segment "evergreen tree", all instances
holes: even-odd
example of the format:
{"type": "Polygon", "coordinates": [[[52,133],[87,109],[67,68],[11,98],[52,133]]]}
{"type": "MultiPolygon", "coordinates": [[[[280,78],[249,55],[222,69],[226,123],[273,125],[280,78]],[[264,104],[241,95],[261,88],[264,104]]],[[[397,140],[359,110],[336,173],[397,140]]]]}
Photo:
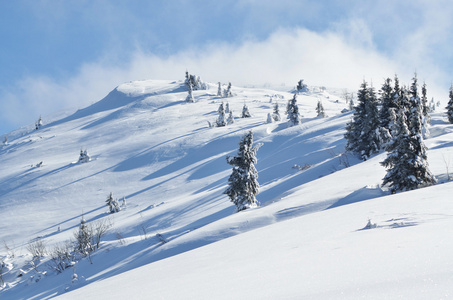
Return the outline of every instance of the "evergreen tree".
{"type": "Polygon", "coordinates": [[[229,113],[230,111],[229,103],[228,101],[225,105],[225,113],[229,113]]]}
{"type": "Polygon", "coordinates": [[[251,117],[251,115],[248,108],[246,104],[245,103],[242,110],[242,114],[241,117],[243,118],[247,118],[251,117]]]}
{"type": "Polygon", "coordinates": [[[358,104],[355,108],[353,118],[346,126],[346,132],[345,137],[347,140],[346,150],[357,154],[364,160],[368,159],[373,154],[379,151],[381,144],[379,125],[378,110],[377,99],[373,88],[368,87],[366,82],[364,81],[357,95],[358,104]]]}
{"type": "Polygon", "coordinates": [[[221,82],[218,82],[218,87],[217,96],[220,96],[218,97],[222,96],[221,82]]]}
{"type": "Polygon", "coordinates": [[[301,80],[299,80],[297,87],[296,85],[296,90],[299,92],[307,92],[308,90],[307,85],[303,83],[303,79],[301,80]]]}
{"type": "Polygon", "coordinates": [[[230,81],[226,90],[224,90],[224,96],[225,98],[232,97],[231,87],[232,87],[231,83],[230,81]]]}
{"type": "Polygon", "coordinates": [[[321,101],[319,100],[318,99],[316,110],[317,114],[317,118],[318,117],[324,118],[325,116],[324,108],[321,101]]]}
{"type": "MultiPolygon", "coordinates": [[[[449,122],[453,124],[453,83],[450,88],[449,95],[449,101],[446,108],[447,110],[447,115],[449,122]]],[[[435,108],[434,101],[434,100],[432,100],[433,105],[435,108]]]]}
{"type": "Polygon", "coordinates": [[[429,119],[427,120],[428,124],[430,122],[429,115],[430,110],[428,104],[427,96],[427,92],[426,83],[424,82],[422,86],[422,88],[421,93],[422,91],[421,104],[423,109],[422,114],[423,112],[423,117],[429,119]]]}
{"type": "Polygon", "coordinates": [[[348,107],[349,105],[349,109],[350,111],[354,110],[354,106],[355,106],[353,99],[353,98],[352,96],[349,100],[348,107]]]}
{"type": "Polygon", "coordinates": [[[436,108],[435,102],[433,96],[430,102],[429,107],[431,112],[434,112],[436,108]]]}
{"type": "MultiPolygon", "coordinates": [[[[395,134],[392,140],[388,145],[386,150],[389,151],[387,157],[381,164],[388,169],[386,175],[383,180],[383,185],[388,184],[392,193],[400,191],[412,190],[424,186],[428,186],[436,183],[436,179],[430,171],[428,167],[426,152],[426,147],[423,142],[420,132],[416,132],[416,128],[410,129],[407,124],[405,108],[401,108],[397,114],[395,134]]],[[[416,116],[412,118],[418,118],[416,116]]]]}
{"type": "Polygon", "coordinates": [[[295,93],[292,99],[288,101],[287,108],[287,117],[289,120],[289,125],[291,126],[295,126],[300,124],[300,116],[298,107],[297,102],[296,95],[295,93]]]}
{"type": "Polygon", "coordinates": [[[233,170],[228,180],[229,186],[224,192],[236,206],[236,211],[241,211],[252,207],[256,207],[259,203],[256,199],[255,195],[258,194],[259,186],[257,179],[258,177],[258,173],[254,165],[257,162],[256,155],[259,146],[253,146],[253,134],[251,130],[242,137],[242,138],[239,144],[239,148],[236,156],[227,156],[227,163],[233,166],[233,170]]]}
{"type": "Polygon", "coordinates": [[[84,150],[84,152],[81,148],[78,162],[80,163],[84,163],[90,161],[91,158],[90,157],[87,151],[88,150],[84,150]]]}
{"type": "Polygon", "coordinates": [[[188,84],[188,94],[186,98],[186,102],[191,102],[191,103],[195,102],[194,98],[193,97],[193,93],[192,95],[193,91],[192,84],[190,81],[188,84]]]}
{"type": "Polygon", "coordinates": [[[391,85],[391,78],[387,78],[382,86],[380,93],[380,98],[381,108],[379,112],[379,118],[381,137],[382,143],[388,143],[392,136],[391,125],[394,120],[392,114],[397,107],[397,103],[395,100],[394,93],[393,89],[391,85]]]}
{"type": "Polygon", "coordinates": [[[274,120],[274,121],[279,122],[277,121],[281,121],[281,117],[279,111],[279,106],[277,102],[274,104],[274,108],[272,116],[274,120]]]}
{"type": "Polygon", "coordinates": [[[109,208],[110,213],[115,213],[120,211],[119,204],[117,200],[113,198],[112,194],[111,192],[107,198],[106,203],[106,204],[109,208]]]}
{"type": "Polygon", "coordinates": [[[92,244],[91,243],[91,238],[93,234],[89,226],[86,225],[86,222],[83,216],[82,217],[78,231],[74,233],[74,235],[76,239],[76,251],[84,256],[88,255],[88,254],[94,250],[94,248],[92,244]]]}
{"type": "Polygon", "coordinates": [[[39,128],[43,125],[41,115],[38,120],[38,121],[35,122],[35,128],[36,130],[41,129],[39,128]]]}
{"type": "Polygon", "coordinates": [[[227,120],[227,125],[230,125],[234,123],[234,118],[233,113],[230,109],[229,114],[227,120]]]}
{"type": "Polygon", "coordinates": [[[273,123],[273,121],[274,121],[271,113],[269,113],[267,114],[267,118],[266,122],[269,123],[273,123]]]}
{"type": "Polygon", "coordinates": [[[217,127],[221,127],[226,126],[225,116],[224,103],[222,102],[219,107],[218,110],[218,117],[216,121],[216,125],[217,127]]]}

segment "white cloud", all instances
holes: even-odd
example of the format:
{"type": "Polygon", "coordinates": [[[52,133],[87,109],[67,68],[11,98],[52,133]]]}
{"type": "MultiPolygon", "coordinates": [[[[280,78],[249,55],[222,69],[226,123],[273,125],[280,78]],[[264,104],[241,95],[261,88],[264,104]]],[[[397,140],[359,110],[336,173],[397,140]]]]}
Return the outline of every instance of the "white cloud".
{"type": "MultiPolygon", "coordinates": [[[[109,63],[108,59],[93,63],[83,65],[73,77],[66,80],[53,79],[40,76],[26,78],[5,93],[1,104],[2,118],[16,124],[32,124],[40,114],[45,115],[57,110],[67,107],[81,108],[102,98],[117,85],[130,80],[151,79],[183,79],[186,69],[211,82],[231,82],[236,85],[273,83],[279,85],[284,82],[289,88],[297,83],[298,79],[304,79],[307,84],[346,88],[357,90],[362,80],[372,81],[378,89],[386,77],[391,77],[395,74],[401,75],[402,81],[407,83],[416,69],[421,80],[426,79],[428,86],[428,91],[439,90],[434,84],[438,78],[444,74],[431,65],[417,65],[420,55],[417,51],[408,53],[401,61],[398,54],[395,59],[385,57],[375,49],[369,29],[363,20],[355,20],[335,30],[318,33],[303,29],[283,30],[275,31],[267,40],[245,42],[239,46],[225,43],[211,44],[196,48],[183,50],[176,54],[164,58],[138,50],[130,56],[130,60],[119,65],[109,63]]],[[[423,32],[414,35],[412,39],[423,34],[423,32]]]]}

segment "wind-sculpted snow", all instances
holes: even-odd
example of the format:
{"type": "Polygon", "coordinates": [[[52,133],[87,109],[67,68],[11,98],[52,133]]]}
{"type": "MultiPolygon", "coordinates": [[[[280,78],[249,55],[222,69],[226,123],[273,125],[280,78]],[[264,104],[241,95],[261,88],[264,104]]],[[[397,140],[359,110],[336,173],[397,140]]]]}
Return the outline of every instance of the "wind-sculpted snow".
{"type": "Polygon", "coordinates": [[[280,91],[232,87],[233,97],[221,98],[217,96],[217,84],[209,84],[210,89],[193,91],[194,103],[186,103],[187,91],[182,81],[145,80],[121,84],[103,99],[66,117],[43,125],[39,130],[15,134],[0,150],[0,237],[4,244],[0,249],[0,256],[7,264],[3,278],[7,284],[0,292],[0,299],[92,298],[177,299],[223,299],[302,298],[329,299],[344,292],[345,298],[392,296],[398,293],[397,279],[402,281],[402,295],[427,295],[413,291],[422,287],[433,295],[440,295],[451,282],[448,271],[451,265],[447,251],[453,244],[441,234],[453,226],[453,204],[448,198],[453,188],[448,181],[452,130],[439,112],[432,115],[431,138],[426,141],[430,168],[442,183],[432,187],[390,196],[386,188],[380,186],[386,170],[379,163],[385,159],[385,153],[380,153],[363,162],[345,151],[344,129],[352,114],[340,112],[347,106],[344,100],[326,91],[300,94],[297,99],[302,117],[300,125],[288,127],[283,111],[292,94],[280,91]],[[84,258],[59,275],[47,267],[48,255],[37,261],[37,272],[30,263],[32,258],[26,249],[29,241],[41,236],[50,251],[54,245],[72,238],[83,214],[87,223],[107,219],[113,225],[90,259],[84,258]],[[236,213],[234,206],[224,194],[232,168],[226,163],[226,156],[236,154],[241,136],[249,130],[253,131],[255,144],[262,143],[257,156],[260,207],[236,213]],[[235,123],[222,127],[208,127],[217,119],[217,109],[222,101],[228,102],[235,118],[235,123]],[[110,215],[104,201],[110,193],[121,202],[122,196],[127,198],[127,208],[110,215]],[[276,101],[279,105],[283,121],[267,124],[267,116],[273,109],[276,101]],[[318,100],[322,100],[327,118],[318,118],[315,110],[318,100]],[[90,154],[90,162],[77,162],[81,148],[90,154]],[[253,117],[239,118],[244,102],[253,117]],[[428,263],[423,256],[424,252],[437,254],[428,263]],[[376,226],[364,231],[369,219],[376,226]],[[419,285],[425,280],[433,280],[433,284],[419,285]]]}

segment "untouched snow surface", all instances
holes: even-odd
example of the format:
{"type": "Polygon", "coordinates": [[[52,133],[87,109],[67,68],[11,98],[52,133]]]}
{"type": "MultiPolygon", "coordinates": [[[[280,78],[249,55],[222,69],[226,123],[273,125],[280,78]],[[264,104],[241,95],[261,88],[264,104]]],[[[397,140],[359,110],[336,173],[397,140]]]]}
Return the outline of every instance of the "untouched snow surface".
{"type": "Polygon", "coordinates": [[[452,183],[447,181],[452,151],[453,128],[441,113],[432,113],[431,139],[426,140],[430,167],[441,183],[432,187],[391,195],[380,184],[386,170],[378,164],[386,157],[384,152],[364,162],[344,153],[344,128],[352,113],[340,113],[347,105],[339,97],[317,89],[297,97],[303,122],[298,126],[288,128],[284,112],[291,93],[264,89],[233,87],[234,97],[217,98],[217,85],[211,84],[209,90],[193,91],[195,103],[185,103],[187,92],[182,82],[146,80],[122,84],[102,100],[73,114],[46,124],[39,130],[12,134],[0,149],[0,237],[0,258],[4,259],[3,277],[5,284],[0,291],[0,299],[104,299],[155,299],[446,299],[453,296],[453,242],[448,234],[453,228],[452,183]],[[240,138],[247,130],[253,130],[255,143],[264,143],[257,153],[261,207],[237,213],[224,193],[231,170],[224,157],[236,153],[240,138]],[[83,214],[88,223],[106,219],[112,226],[91,259],[85,258],[59,274],[48,267],[49,254],[31,264],[32,258],[27,248],[29,242],[38,238],[45,242],[48,252],[57,244],[72,238],[83,214]],[[236,123],[225,127],[209,128],[208,121],[214,124],[221,101],[229,102],[236,123]],[[126,196],[128,208],[110,215],[104,202],[111,191],[118,200],[126,196]],[[279,103],[282,122],[267,124],[267,114],[272,112],[275,101],[279,103]],[[318,100],[322,100],[328,118],[317,118],[315,110],[318,100]],[[87,150],[91,157],[88,163],[77,163],[80,149],[87,150]],[[244,102],[249,107],[252,118],[239,118],[244,102]]]}

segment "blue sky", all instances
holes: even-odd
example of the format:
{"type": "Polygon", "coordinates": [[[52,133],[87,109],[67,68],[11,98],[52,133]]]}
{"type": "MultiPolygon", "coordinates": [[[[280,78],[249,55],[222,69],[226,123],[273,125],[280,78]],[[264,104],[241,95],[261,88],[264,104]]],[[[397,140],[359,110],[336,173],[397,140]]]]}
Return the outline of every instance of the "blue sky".
{"type": "Polygon", "coordinates": [[[208,81],[229,81],[238,85],[267,83],[293,85],[303,78],[308,84],[347,88],[356,91],[362,80],[372,81],[374,86],[379,87],[386,77],[396,74],[407,84],[416,70],[420,81],[426,81],[429,93],[437,100],[446,101],[452,78],[453,5],[449,1],[393,0],[361,1],[270,1],[262,0],[224,1],[140,0],[124,1],[46,0],[0,1],[0,134],[5,134],[16,128],[34,123],[40,115],[47,116],[66,108],[78,109],[97,101],[122,82],[144,79],[182,79],[186,69],[208,81]]]}

